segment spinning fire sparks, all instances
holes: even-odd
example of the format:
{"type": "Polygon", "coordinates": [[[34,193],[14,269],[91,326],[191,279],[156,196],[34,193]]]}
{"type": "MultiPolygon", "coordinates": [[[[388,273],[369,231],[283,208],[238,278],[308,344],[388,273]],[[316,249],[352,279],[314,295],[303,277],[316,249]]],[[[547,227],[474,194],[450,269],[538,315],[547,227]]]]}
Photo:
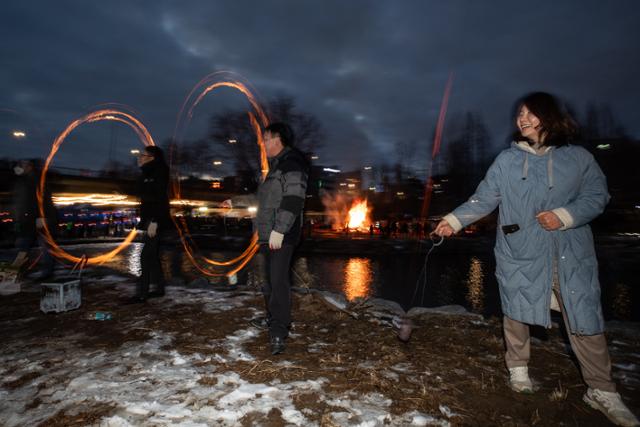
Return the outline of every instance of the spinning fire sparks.
{"type": "Polygon", "coordinates": [[[441,105],[433,143],[432,156],[431,160],[428,166],[428,172],[421,214],[422,217],[426,217],[428,213],[432,194],[433,187],[432,170],[434,161],[440,150],[445,119],[447,111],[450,94],[452,89],[453,79],[453,73],[451,72],[447,81],[441,105]]]}
{"type": "MultiPolygon", "coordinates": [[[[153,139],[144,125],[135,117],[131,114],[114,107],[98,110],[88,114],[74,121],[66,127],[62,133],[55,139],[50,152],[45,162],[36,194],[40,216],[45,218],[43,196],[45,192],[46,174],[58,150],[69,134],[76,128],[83,124],[96,122],[106,120],[120,122],[125,124],[132,128],[136,133],[141,141],[146,146],[151,145],[155,145],[153,139]]],[[[132,230],[125,240],[115,249],[105,254],[90,258],[73,256],[65,251],[57,245],[46,222],[45,221],[43,229],[44,236],[51,255],[59,259],[73,262],[77,265],[96,264],[101,264],[110,260],[131,243],[135,237],[137,230],[132,230]]]]}
{"type": "Polygon", "coordinates": [[[369,209],[367,204],[367,200],[355,200],[351,208],[348,213],[348,228],[357,230],[362,229],[368,228],[370,224],[370,220],[368,219],[369,209]]]}
{"type": "MultiPolygon", "coordinates": [[[[194,110],[207,94],[220,87],[229,87],[242,93],[247,99],[252,107],[253,111],[247,112],[249,120],[256,136],[256,141],[260,150],[260,160],[263,179],[268,172],[268,164],[261,131],[261,126],[265,127],[269,124],[269,120],[253,94],[248,87],[248,83],[241,82],[238,76],[228,72],[217,72],[207,76],[198,83],[189,94],[183,105],[178,118],[174,135],[174,142],[178,145],[193,116],[194,110]]],[[[240,256],[227,261],[214,260],[201,255],[197,255],[192,247],[190,234],[186,222],[182,219],[174,219],[174,223],[178,229],[187,257],[200,272],[208,276],[232,276],[245,266],[259,249],[257,234],[253,236],[248,246],[240,256]],[[229,267],[236,265],[225,273],[216,273],[208,269],[206,265],[218,267],[229,267]]],[[[175,179],[173,188],[175,197],[180,198],[180,181],[175,179]]]]}

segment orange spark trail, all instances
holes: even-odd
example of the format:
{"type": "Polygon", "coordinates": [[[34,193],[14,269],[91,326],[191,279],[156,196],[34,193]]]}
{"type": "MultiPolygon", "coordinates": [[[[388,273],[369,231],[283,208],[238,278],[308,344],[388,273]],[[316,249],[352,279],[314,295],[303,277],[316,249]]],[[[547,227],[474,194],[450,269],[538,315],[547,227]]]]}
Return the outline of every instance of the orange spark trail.
{"type": "MultiPolygon", "coordinates": [[[[260,162],[263,180],[268,172],[268,163],[261,130],[261,126],[266,127],[269,123],[267,116],[249,87],[250,85],[239,76],[229,72],[215,72],[202,79],[191,91],[184,102],[179,113],[174,133],[174,145],[179,144],[193,116],[194,110],[206,95],[218,88],[225,87],[234,89],[242,93],[248,100],[253,110],[247,112],[252,127],[255,133],[260,152],[260,162]]],[[[195,254],[187,224],[184,220],[179,221],[174,218],[174,222],[178,230],[187,257],[200,272],[209,276],[231,276],[244,267],[259,249],[257,233],[253,235],[249,244],[242,254],[235,258],[227,261],[216,260],[195,254]],[[206,268],[201,264],[206,264],[218,267],[229,267],[238,263],[236,267],[225,273],[216,273],[206,268]]],[[[180,181],[175,177],[172,186],[175,198],[180,199],[180,181]]],[[[170,162],[173,162],[173,149],[170,155],[170,162]]]]}
{"type": "Polygon", "coordinates": [[[437,154],[439,154],[441,143],[442,136],[446,114],[453,81],[453,73],[451,72],[448,79],[443,97],[438,119],[434,141],[434,144],[432,154],[432,159],[434,159],[437,154]]]}
{"type": "Polygon", "coordinates": [[[448,104],[453,82],[453,72],[450,72],[448,80],[446,85],[440,109],[434,140],[432,152],[432,157],[429,164],[428,171],[427,182],[425,185],[425,191],[421,213],[421,217],[425,218],[428,213],[432,194],[433,186],[432,174],[433,162],[436,156],[439,154],[441,145],[442,136],[448,104]]]}
{"type": "MultiPolygon", "coordinates": [[[[45,162],[40,179],[36,194],[39,213],[42,218],[46,217],[44,211],[44,202],[43,198],[46,181],[46,174],[55,156],[62,144],[70,133],[75,129],[83,124],[96,122],[106,120],[120,122],[126,124],[134,130],[143,144],[147,146],[155,144],[150,134],[144,125],[135,117],[131,114],[120,110],[116,108],[99,109],[74,121],[65,128],[61,134],[55,139],[50,152],[45,162]]],[[[56,258],[73,262],[77,264],[82,262],[83,265],[90,264],[101,264],[110,260],[130,244],[136,236],[137,230],[133,229],[122,243],[113,250],[105,254],[90,258],[73,256],[59,247],[53,238],[46,220],[42,231],[50,253],[56,258]]]]}

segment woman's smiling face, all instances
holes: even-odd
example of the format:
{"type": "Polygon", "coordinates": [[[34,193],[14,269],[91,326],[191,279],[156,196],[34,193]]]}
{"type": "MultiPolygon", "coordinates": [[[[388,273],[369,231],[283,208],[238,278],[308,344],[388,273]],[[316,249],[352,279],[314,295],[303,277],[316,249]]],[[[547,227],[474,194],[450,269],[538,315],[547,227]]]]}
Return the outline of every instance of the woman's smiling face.
{"type": "Polygon", "coordinates": [[[517,126],[522,136],[528,139],[537,143],[542,141],[540,140],[541,134],[541,123],[540,119],[527,108],[526,105],[521,105],[516,121],[517,126]]]}

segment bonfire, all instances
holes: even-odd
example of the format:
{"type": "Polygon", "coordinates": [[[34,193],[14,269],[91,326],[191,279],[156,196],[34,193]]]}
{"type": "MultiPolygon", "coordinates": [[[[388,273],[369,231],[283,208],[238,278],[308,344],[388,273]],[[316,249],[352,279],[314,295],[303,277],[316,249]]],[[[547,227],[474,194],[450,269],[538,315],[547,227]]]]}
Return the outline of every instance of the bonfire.
{"type": "Polygon", "coordinates": [[[362,200],[356,199],[352,204],[347,216],[347,228],[350,230],[364,231],[368,231],[370,224],[369,213],[369,209],[367,205],[367,200],[362,200]]]}

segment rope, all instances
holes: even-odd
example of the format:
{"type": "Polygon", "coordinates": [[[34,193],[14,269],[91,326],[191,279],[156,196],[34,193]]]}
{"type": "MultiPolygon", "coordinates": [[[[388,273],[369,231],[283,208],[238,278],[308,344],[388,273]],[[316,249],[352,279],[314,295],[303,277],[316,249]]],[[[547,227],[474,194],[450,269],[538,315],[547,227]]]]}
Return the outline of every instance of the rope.
{"type": "Polygon", "coordinates": [[[444,242],[444,237],[440,235],[440,239],[437,242],[433,240],[433,234],[429,234],[429,238],[432,243],[431,247],[428,251],[425,257],[424,262],[416,283],[413,296],[411,300],[411,305],[413,306],[416,297],[419,289],[422,289],[421,301],[421,305],[425,304],[424,303],[424,297],[427,285],[427,267],[429,256],[434,249],[439,246],[444,242]],[[424,281],[422,279],[424,275],[424,281]]]}

